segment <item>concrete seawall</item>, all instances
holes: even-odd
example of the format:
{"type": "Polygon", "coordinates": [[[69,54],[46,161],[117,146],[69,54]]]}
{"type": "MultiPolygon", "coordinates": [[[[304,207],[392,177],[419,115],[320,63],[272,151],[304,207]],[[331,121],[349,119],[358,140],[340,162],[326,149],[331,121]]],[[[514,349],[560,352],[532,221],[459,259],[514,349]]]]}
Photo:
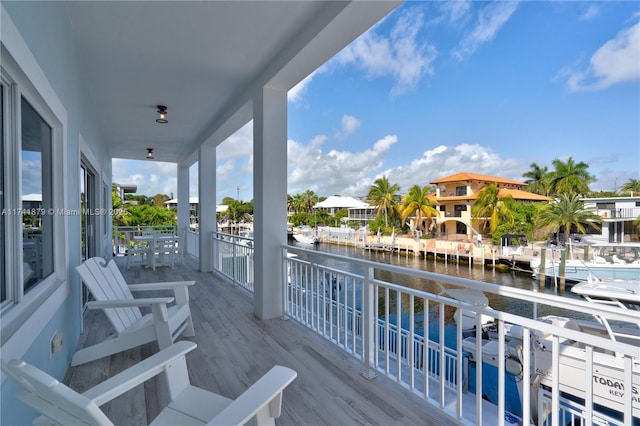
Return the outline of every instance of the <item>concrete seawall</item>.
{"type": "Polygon", "coordinates": [[[532,244],[521,248],[510,247],[503,249],[499,246],[484,243],[480,246],[467,240],[445,240],[433,238],[427,239],[418,239],[400,236],[393,237],[389,236],[372,236],[362,237],[334,234],[323,234],[321,238],[321,243],[360,247],[364,250],[383,251],[389,251],[401,255],[416,255],[441,259],[447,262],[461,262],[482,265],[504,265],[516,270],[531,271],[530,262],[534,257],[539,257],[540,245],[532,244]]]}

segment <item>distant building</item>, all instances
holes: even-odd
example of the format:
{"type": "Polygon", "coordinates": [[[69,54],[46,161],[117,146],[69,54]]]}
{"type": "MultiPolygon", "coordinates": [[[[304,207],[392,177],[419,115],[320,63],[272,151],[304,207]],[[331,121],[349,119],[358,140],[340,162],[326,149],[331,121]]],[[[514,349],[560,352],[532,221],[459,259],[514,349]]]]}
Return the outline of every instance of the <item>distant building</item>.
{"type": "MultiPolygon", "coordinates": [[[[198,213],[199,197],[189,197],[189,204],[190,224],[198,224],[198,213]]],[[[178,202],[177,198],[174,198],[165,202],[167,209],[172,209],[177,210],[177,206],[178,202]]],[[[228,207],[227,205],[216,205],[216,212],[219,213],[227,211],[228,207]]]]}
{"type": "Polygon", "coordinates": [[[600,232],[591,228],[587,229],[588,236],[587,237],[588,241],[609,243],[636,242],[640,241],[640,233],[637,227],[633,225],[633,221],[640,217],[640,197],[605,197],[601,198],[583,198],[585,210],[591,211],[601,217],[603,221],[600,232]]]}
{"type": "Polygon", "coordinates": [[[123,203],[126,202],[125,199],[125,194],[135,194],[137,191],[137,185],[129,184],[121,184],[116,183],[112,184],[115,185],[118,196],[123,203]]]}
{"type": "Polygon", "coordinates": [[[38,209],[42,207],[42,194],[27,194],[22,196],[22,208],[26,210],[34,209],[38,209]]]}
{"type": "Polygon", "coordinates": [[[465,235],[468,240],[474,235],[478,235],[478,230],[473,228],[472,223],[471,209],[480,192],[488,185],[496,183],[499,189],[498,197],[511,196],[515,201],[546,202],[552,201],[549,197],[543,196],[522,190],[528,184],[500,177],[462,172],[456,174],[437,179],[430,182],[432,185],[436,185],[436,192],[433,197],[439,205],[440,214],[436,219],[435,225],[439,226],[438,232],[447,236],[465,235]]]}
{"type": "Polygon", "coordinates": [[[314,209],[326,211],[329,215],[334,216],[339,210],[347,210],[348,214],[347,221],[360,222],[363,226],[367,221],[375,219],[377,207],[369,205],[367,202],[348,196],[341,196],[335,195],[315,204],[313,207],[314,209]]]}
{"type": "Polygon", "coordinates": [[[315,204],[313,208],[317,210],[322,210],[333,216],[339,211],[352,208],[364,208],[368,207],[368,203],[358,200],[352,197],[335,195],[329,197],[322,201],[315,204]]]}

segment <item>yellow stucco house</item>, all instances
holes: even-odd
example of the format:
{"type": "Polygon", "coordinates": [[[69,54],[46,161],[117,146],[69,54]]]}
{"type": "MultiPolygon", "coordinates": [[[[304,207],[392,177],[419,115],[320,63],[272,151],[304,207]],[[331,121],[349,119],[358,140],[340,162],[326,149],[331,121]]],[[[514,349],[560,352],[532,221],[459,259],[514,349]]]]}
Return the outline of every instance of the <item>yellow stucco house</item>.
{"type": "Polygon", "coordinates": [[[436,192],[432,197],[438,202],[440,213],[435,224],[439,228],[435,229],[441,238],[452,239],[464,239],[471,240],[479,233],[472,225],[471,209],[480,192],[489,184],[497,183],[500,197],[509,196],[517,201],[540,202],[549,202],[551,198],[524,191],[525,183],[499,177],[463,172],[437,179],[429,183],[436,186],[436,192]]]}

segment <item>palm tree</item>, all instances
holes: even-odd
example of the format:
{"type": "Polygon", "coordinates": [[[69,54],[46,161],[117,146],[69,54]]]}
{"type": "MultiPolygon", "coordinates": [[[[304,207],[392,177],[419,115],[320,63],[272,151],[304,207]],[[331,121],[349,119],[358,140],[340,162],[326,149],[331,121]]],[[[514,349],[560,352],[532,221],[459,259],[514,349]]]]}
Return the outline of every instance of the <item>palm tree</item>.
{"type": "Polygon", "coordinates": [[[478,196],[471,209],[472,218],[484,223],[484,229],[489,225],[489,231],[493,233],[501,222],[506,222],[513,223],[514,219],[512,209],[514,200],[511,196],[503,197],[499,196],[499,189],[497,183],[492,183],[484,187],[478,194],[478,196]]]}
{"type": "Polygon", "coordinates": [[[584,195],[589,193],[589,183],[596,181],[594,176],[590,175],[587,170],[589,166],[583,162],[575,163],[572,157],[568,157],[570,158],[565,162],[559,159],[552,160],[555,169],[550,175],[550,188],[552,194],[584,195]]]}
{"type": "Polygon", "coordinates": [[[301,194],[302,200],[302,204],[303,210],[307,212],[307,213],[311,213],[315,204],[318,203],[319,199],[318,195],[316,195],[314,191],[310,190],[306,190],[301,194]]]}
{"type": "MultiPolygon", "coordinates": [[[[585,210],[583,202],[579,200],[579,195],[561,194],[558,200],[545,206],[539,213],[536,219],[537,226],[558,229],[559,232],[564,231],[565,238],[568,238],[573,225],[579,233],[586,233],[585,225],[589,225],[599,230],[602,220],[599,216],[592,212],[585,210]]],[[[571,240],[569,237],[569,243],[571,248],[571,240]]]]}
{"type": "Polygon", "coordinates": [[[636,193],[640,194],[640,180],[636,179],[631,179],[621,187],[621,192],[629,192],[632,197],[634,193],[636,193]]]}
{"type": "Polygon", "coordinates": [[[530,170],[522,175],[526,179],[525,181],[528,185],[525,189],[530,192],[541,195],[547,196],[549,192],[549,181],[550,175],[546,166],[541,167],[534,162],[530,164],[530,170]]]}
{"type": "Polygon", "coordinates": [[[421,188],[419,185],[413,185],[403,199],[401,207],[400,206],[401,220],[404,222],[411,214],[415,214],[416,219],[415,224],[422,228],[423,217],[439,216],[439,211],[434,206],[438,204],[433,199],[429,198],[429,195],[431,188],[426,186],[421,188]]]}
{"type": "Polygon", "coordinates": [[[303,211],[304,211],[304,198],[302,194],[296,194],[291,197],[291,206],[295,213],[299,213],[303,211]]]}
{"type": "Polygon", "coordinates": [[[396,192],[400,191],[400,187],[396,184],[391,184],[386,176],[384,176],[375,180],[374,183],[370,188],[367,198],[370,203],[377,205],[377,215],[384,213],[385,217],[385,227],[388,227],[388,218],[389,214],[396,210],[397,204],[395,197],[396,192]]]}

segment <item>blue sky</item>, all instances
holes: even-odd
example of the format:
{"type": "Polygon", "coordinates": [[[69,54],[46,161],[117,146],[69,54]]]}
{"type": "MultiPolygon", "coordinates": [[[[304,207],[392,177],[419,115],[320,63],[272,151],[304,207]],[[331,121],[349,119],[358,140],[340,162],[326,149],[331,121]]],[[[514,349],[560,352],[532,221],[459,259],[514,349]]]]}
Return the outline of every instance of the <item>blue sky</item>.
{"type": "MultiPolygon", "coordinates": [[[[638,2],[475,2],[408,2],[402,5],[289,92],[288,193],[293,194],[309,189],[322,196],[339,195],[364,196],[375,179],[385,175],[404,192],[414,184],[427,185],[430,180],[462,171],[492,175],[519,180],[533,162],[551,169],[554,158],[584,161],[598,180],[590,186],[594,190],[615,190],[630,179],[640,179],[640,7],[638,2]]],[[[247,201],[252,199],[252,122],[218,147],[217,183],[218,203],[225,195],[247,201]]],[[[137,184],[139,193],[150,195],[176,192],[176,168],[173,164],[113,160],[113,177],[116,182],[137,184]]],[[[191,195],[197,195],[197,164],[191,169],[191,195]]]]}

